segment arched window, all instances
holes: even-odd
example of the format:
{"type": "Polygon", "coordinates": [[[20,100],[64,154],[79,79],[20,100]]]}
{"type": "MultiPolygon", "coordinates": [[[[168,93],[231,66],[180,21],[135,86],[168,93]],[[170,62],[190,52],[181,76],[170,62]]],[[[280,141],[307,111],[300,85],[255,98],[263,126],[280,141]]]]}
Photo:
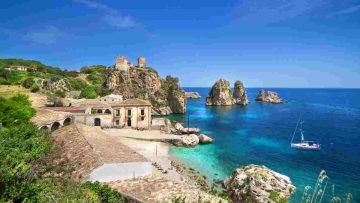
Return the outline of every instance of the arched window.
{"type": "Polygon", "coordinates": [[[63,123],[64,126],[66,126],[70,124],[71,124],[72,120],[71,117],[69,117],[65,119],[63,123]]]}
{"type": "Polygon", "coordinates": [[[97,112],[98,113],[102,113],[102,109],[98,109],[97,112]]]}
{"type": "Polygon", "coordinates": [[[105,112],[105,114],[111,114],[111,111],[108,109],[106,109],[105,112]]]}

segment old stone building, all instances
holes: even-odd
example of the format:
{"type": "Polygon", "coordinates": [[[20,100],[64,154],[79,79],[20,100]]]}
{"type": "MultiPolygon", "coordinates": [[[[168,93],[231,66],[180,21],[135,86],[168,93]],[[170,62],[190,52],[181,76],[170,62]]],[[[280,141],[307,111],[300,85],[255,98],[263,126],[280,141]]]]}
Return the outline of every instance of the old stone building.
{"type": "Polygon", "coordinates": [[[49,109],[57,111],[69,112],[73,114],[75,118],[75,122],[82,123],[91,126],[113,127],[120,128],[132,128],[151,129],[151,105],[148,101],[139,99],[129,99],[121,102],[105,103],[103,102],[87,103],[78,107],[50,107],[49,109]]]}
{"type": "Polygon", "coordinates": [[[139,57],[138,60],[138,68],[146,68],[146,61],[145,57],[139,57]]]}
{"type": "Polygon", "coordinates": [[[133,64],[123,56],[117,56],[116,59],[115,65],[115,69],[121,71],[125,71],[127,72],[131,66],[132,68],[133,66],[133,64]]]}

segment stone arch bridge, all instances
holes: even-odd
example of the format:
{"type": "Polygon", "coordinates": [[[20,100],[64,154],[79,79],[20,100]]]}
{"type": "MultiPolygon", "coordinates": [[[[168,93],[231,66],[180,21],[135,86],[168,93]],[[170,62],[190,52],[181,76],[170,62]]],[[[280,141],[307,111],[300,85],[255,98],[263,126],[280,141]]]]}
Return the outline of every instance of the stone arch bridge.
{"type": "Polygon", "coordinates": [[[35,116],[30,120],[35,123],[39,129],[51,132],[64,126],[66,126],[74,122],[75,121],[75,117],[71,113],[54,111],[46,109],[38,109],[35,116]]]}

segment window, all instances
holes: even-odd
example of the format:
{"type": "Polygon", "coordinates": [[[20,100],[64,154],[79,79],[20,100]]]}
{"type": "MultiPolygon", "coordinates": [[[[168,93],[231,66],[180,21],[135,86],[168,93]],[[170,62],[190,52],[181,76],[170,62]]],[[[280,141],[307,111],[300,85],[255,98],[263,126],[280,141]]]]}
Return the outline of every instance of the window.
{"type": "Polygon", "coordinates": [[[141,109],[141,115],[144,116],[145,114],[145,110],[143,109],[141,109]]]}
{"type": "Polygon", "coordinates": [[[131,109],[128,109],[128,116],[131,116],[131,109]]]}
{"type": "Polygon", "coordinates": [[[145,119],[145,117],[141,117],[141,121],[144,121],[145,119]]]}
{"type": "Polygon", "coordinates": [[[118,108],[116,111],[116,116],[120,116],[120,110],[118,108]]]}
{"type": "Polygon", "coordinates": [[[119,125],[119,120],[116,120],[116,125],[119,125]]]}
{"type": "Polygon", "coordinates": [[[98,109],[97,112],[98,113],[102,113],[102,109],[98,109]]]}

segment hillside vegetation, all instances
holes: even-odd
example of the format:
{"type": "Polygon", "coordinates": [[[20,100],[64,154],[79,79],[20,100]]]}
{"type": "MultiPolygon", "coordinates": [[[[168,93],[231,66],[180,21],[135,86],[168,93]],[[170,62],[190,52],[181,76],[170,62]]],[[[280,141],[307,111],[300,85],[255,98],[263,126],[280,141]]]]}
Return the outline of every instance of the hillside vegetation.
{"type": "Polygon", "coordinates": [[[75,182],[47,175],[52,173],[54,169],[49,166],[49,160],[45,157],[51,152],[52,142],[51,136],[46,132],[39,130],[34,124],[30,122],[30,118],[35,114],[35,110],[31,106],[31,104],[26,95],[18,95],[7,99],[0,97],[0,136],[0,157],[0,202],[125,202],[125,198],[119,193],[110,189],[108,186],[90,182],[82,183],[75,182]]]}
{"type": "Polygon", "coordinates": [[[87,66],[81,68],[80,72],[64,70],[56,67],[45,65],[38,61],[18,59],[0,59],[0,85],[20,85],[31,90],[33,92],[37,92],[39,91],[46,94],[50,97],[65,97],[67,91],[83,91],[81,95],[82,98],[92,98],[105,95],[110,94],[110,90],[105,87],[106,78],[109,72],[109,68],[103,65],[87,66]],[[26,70],[18,70],[18,67],[24,68],[25,66],[26,70]]]}

